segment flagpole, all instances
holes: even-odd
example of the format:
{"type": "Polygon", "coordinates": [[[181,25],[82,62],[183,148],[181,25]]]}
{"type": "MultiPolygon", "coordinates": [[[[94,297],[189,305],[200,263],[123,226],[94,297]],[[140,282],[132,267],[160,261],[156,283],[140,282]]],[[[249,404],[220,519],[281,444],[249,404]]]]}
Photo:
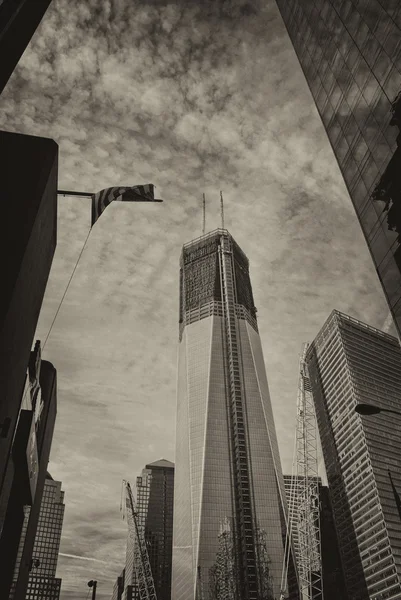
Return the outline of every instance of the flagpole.
{"type": "MultiPolygon", "coordinates": [[[[93,193],[81,192],[58,190],[56,195],[67,196],[74,196],[87,197],[91,197],[94,195],[93,193]]],[[[149,202],[149,200],[147,199],[135,199],[135,202],[149,202]]],[[[163,200],[161,199],[154,199],[150,202],[163,202],[163,200]]]]}

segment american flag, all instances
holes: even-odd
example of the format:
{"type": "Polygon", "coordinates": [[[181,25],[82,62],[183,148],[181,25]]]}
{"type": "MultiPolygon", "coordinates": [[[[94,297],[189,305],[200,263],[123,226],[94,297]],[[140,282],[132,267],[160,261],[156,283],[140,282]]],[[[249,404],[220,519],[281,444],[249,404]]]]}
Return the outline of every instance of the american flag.
{"type": "Polygon", "coordinates": [[[146,184],[129,187],[113,187],[104,189],[97,193],[92,195],[92,226],[93,226],[107,206],[113,201],[122,201],[135,202],[148,201],[152,202],[155,201],[154,194],[154,184],[146,184]]]}

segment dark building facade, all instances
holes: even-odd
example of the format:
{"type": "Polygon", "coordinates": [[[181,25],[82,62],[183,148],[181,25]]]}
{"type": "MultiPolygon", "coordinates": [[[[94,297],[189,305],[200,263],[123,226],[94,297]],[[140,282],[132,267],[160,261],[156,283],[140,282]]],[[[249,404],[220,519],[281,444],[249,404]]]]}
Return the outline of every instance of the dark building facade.
{"type": "MultiPolygon", "coordinates": [[[[17,446],[12,444],[21,408],[28,365],[38,318],[56,245],[58,148],[53,140],[5,132],[0,132],[0,147],[2,158],[2,185],[0,191],[0,199],[2,210],[1,228],[2,254],[7,257],[7,263],[2,275],[2,291],[0,296],[0,544],[5,543],[10,556],[9,545],[4,539],[5,518],[13,484],[18,478],[29,497],[29,481],[25,478],[23,461],[15,460],[14,451],[18,452],[17,446]],[[16,471],[16,464],[21,464],[21,474],[16,471]],[[25,185],[15,185],[23,181],[25,185]]],[[[8,568],[12,569],[0,581],[0,597],[8,598],[8,590],[2,587],[13,575],[13,564],[2,562],[2,574],[8,568]]],[[[19,532],[11,533],[10,522],[7,527],[12,539],[19,541],[19,532]]],[[[30,434],[22,429],[19,433],[22,438],[30,434]]]]}
{"type": "MultiPolygon", "coordinates": [[[[144,531],[150,565],[155,586],[156,595],[158,600],[171,600],[172,539],[173,535],[174,466],[170,461],[162,459],[146,466],[141,476],[137,477],[136,486],[137,494],[136,505],[139,525],[144,531]]],[[[134,539],[129,535],[127,545],[127,556],[123,583],[125,590],[124,600],[139,600],[139,593],[136,576],[134,539]]],[[[114,593],[119,593],[118,580],[117,580],[114,593]]]]}
{"type": "Polygon", "coordinates": [[[52,0],[0,0],[0,55],[2,59],[0,63],[0,95],[4,88],[42,19],[51,1],[52,0]]]}
{"type": "Polygon", "coordinates": [[[346,184],[400,336],[401,332],[401,100],[399,94],[401,87],[401,6],[399,0],[276,0],[328,136],[346,184]]]}
{"type": "Polygon", "coordinates": [[[398,410],[401,402],[401,350],[397,339],[334,310],[307,351],[306,357],[330,493],[331,504],[338,541],[348,600],[385,599],[399,599],[401,595],[401,520],[393,485],[398,492],[401,487],[401,418],[387,413],[362,417],[354,409],[358,403],[369,403],[385,408],[398,410]]]}
{"type": "MultiPolygon", "coordinates": [[[[43,491],[32,554],[32,560],[25,600],[59,600],[61,585],[61,579],[55,577],[64,515],[64,493],[61,489],[61,482],[56,481],[47,473],[43,491]]],[[[26,507],[24,526],[21,537],[15,570],[15,583],[18,579],[21,563],[23,559],[26,536],[28,530],[30,515],[29,507],[26,507]]],[[[11,590],[10,600],[14,599],[14,589],[11,590]]]]}
{"type": "Polygon", "coordinates": [[[6,566],[2,573],[1,584],[4,593],[1,597],[25,600],[28,586],[28,581],[33,565],[33,549],[39,521],[48,464],[56,416],[56,371],[53,365],[47,361],[41,361],[40,342],[37,342],[31,355],[24,394],[13,447],[13,460],[15,472],[9,500],[5,514],[4,525],[0,542],[0,553],[2,557],[2,566],[6,566]]]}
{"type": "Polygon", "coordinates": [[[115,584],[114,584],[112,596],[111,600],[121,600],[123,596],[124,590],[125,574],[125,570],[124,568],[119,577],[117,577],[115,584]]]}

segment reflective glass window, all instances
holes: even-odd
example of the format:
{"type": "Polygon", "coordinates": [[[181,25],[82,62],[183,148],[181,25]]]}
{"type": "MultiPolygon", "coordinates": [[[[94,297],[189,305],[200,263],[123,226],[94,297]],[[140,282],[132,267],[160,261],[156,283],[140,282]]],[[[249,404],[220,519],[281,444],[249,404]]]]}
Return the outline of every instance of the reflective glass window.
{"type": "Polygon", "coordinates": [[[380,52],[381,47],[378,41],[374,35],[371,32],[367,37],[362,47],[362,53],[370,67],[372,68],[380,52]]]}
{"type": "Polygon", "coordinates": [[[351,48],[345,61],[348,67],[352,72],[360,56],[359,50],[355,44],[351,48]]]}
{"type": "Polygon", "coordinates": [[[343,94],[341,90],[338,85],[336,85],[333,90],[331,96],[331,102],[335,110],[336,109],[338,105],[341,100],[342,100],[343,94]]]}
{"type": "Polygon", "coordinates": [[[369,31],[368,25],[363,21],[362,20],[359,24],[358,30],[353,38],[360,49],[363,45],[368,35],[369,31]]]}
{"type": "Polygon", "coordinates": [[[367,80],[363,88],[362,89],[362,93],[366,101],[369,106],[371,105],[373,100],[377,95],[379,91],[382,93],[379,84],[372,74],[367,80]]]}
{"type": "Polygon", "coordinates": [[[391,69],[392,65],[391,61],[387,54],[382,50],[379,54],[373,66],[373,71],[379,82],[379,83],[383,84],[385,81],[391,69]]]}
{"type": "Polygon", "coordinates": [[[391,57],[395,56],[396,50],[400,47],[401,43],[401,37],[398,28],[393,26],[389,30],[383,43],[383,47],[387,54],[391,57]]]}
{"type": "Polygon", "coordinates": [[[361,57],[360,57],[353,69],[354,78],[356,82],[360,88],[362,90],[368,79],[370,75],[370,70],[365,60],[361,57]]]}
{"type": "Polygon", "coordinates": [[[393,154],[396,149],[397,145],[397,138],[399,134],[399,131],[397,127],[388,125],[383,128],[383,134],[391,150],[391,154],[393,154]]]}
{"type": "Polygon", "coordinates": [[[345,180],[347,184],[351,189],[354,184],[356,180],[359,176],[359,172],[356,164],[354,160],[351,152],[348,152],[346,156],[342,170],[345,180]]]}
{"type": "Polygon", "coordinates": [[[362,135],[360,135],[353,146],[352,150],[355,160],[359,166],[362,162],[366,155],[369,150],[367,145],[362,135]]]}
{"type": "Polygon", "coordinates": [[[335,152],[337,159],[340,164],[342,164],[349,150],[349,146],[344,136],[340,135],[335,145],[335,152]]]}
{"type": "Polygon", "coordinates": [[[355,81],[352,78],[345,93],[345,97],[350,108],[353,109],[359,98],[361,94],[361,92],[355,81]]]}
{"type": "Polygon", "coordinates": [[[401,64],[400,67],[400,71],[393,65],[383,85],[384,90],[387,97],[391,103],[395,98],[401,89],[401,64]]]}
{"type": "Polygon", "coordinates": [[[380,43],[384,40],[389,30],[392,29],[394,24],[392,20],[384,11],[380,11],[381,13],[379,17],[376,22],[375,34],[380,43]]]}
{"type": "Polygon", "coordinates": [[[388,99],[381,88],[379,87],[371,102],[371,109],[374,116],[377,122],[382,126],[386,124],[389,120],[391,116],[391,105],[388,99]]]}
{"type": "Polygon", "coordinates": [[[358,213],[359,214],[363,208],[366,203],[368,197],[368,193],[365,184],[360,176],[351,190],[351,196],[355,207],[358,213]]]}
{"type": "Polygon", "coordinates": [[[364,182],[368,191],[370,191],[374,183],[378,180],[379,176],[379,172],[375,162],[372,156],[368,156],[368,158],[365,163],[362,169],[361,175],[364,182]]]}
{"type": "Polygon", "coordinates": [[[341,128],[339,123],[335,115],[334,115],[329,125],[327,130],[329,138],[334,147],[338,138],[341,133],[341,128]]]}
{"type": "Polygon", "coordinates": [[[351,72],[348,68],[345,62],[341,71],[337,76],[338,82],[343,92],[345,93],[348,88],[350,83],[353,79],[352,73],[351,72]]]}
{"type": "Polygon", "coordinates": [[[388,253],[390,248],[389,244],[387,240],[383,234],[383,231],[380,226],[377,231],[370,244],[370,248],[375,259],[376,266],[380,264],[388,253]]]}
{"type": "Polygon", "coordinates": [[[332,117],[334,113],[334,110],[330,102],[331,101],[328,101],[325,106],[322,112],[322,118],[325,125],[327,127],[330,122],[332,117]]]}
{"type": "Polygon", "coordinates": [[[345,136],[350,146],[351,146],[354,141],[356,136],[359,132],[359,128],[355,119],[352,114],[350,114],[345,124],[344,131],[345,136]]]}
{"type": "Polygon", "coordinates": [[[389,161],[392,155],[391,150],[383,133],[379,131],[374,141],[374,145],[372,149],[372,155],[380,172],[382,172],[389,161]]]}
{"type": "Polygon", "coordinates": [[[351,7],[350,13],[348,18],[347,21],[347,27],[350,34],[353,38],[354,38],[358,30],[360,22],[361,22],[361,16],[359,12],[353,7],[351,7]]]}
{"type": "Polygon", "coordinates": [[[374,144],[374,140],[377,135],[378,130],[379,132],[379,127],[372,113],[369,112],[366,120],[363,127],[362,132],[366,142],[372,151],[374,144]]]}
{"type": "Polygon", "coordinates": [[[362,227],[365,234],[368,238],[371,231],[378,221],[377,215],[373,207],[371,202],[367,202],[363,210],[359,216],[362,227]]]}
{"type": "Polygon", "coordinates": [[[370,114],[370,111],[365,99],[360,92],[355,104],[353,111],[354,117],[363,133],[363,128],[370,114]]]}
{"type": "Polygon", "coordinates": [[[342,3],[340,10],[340,15],[343,21],[345,21],[347,18],[350,12],[352,7],[352,3],[351,0],[344,0],[342,3]]]}

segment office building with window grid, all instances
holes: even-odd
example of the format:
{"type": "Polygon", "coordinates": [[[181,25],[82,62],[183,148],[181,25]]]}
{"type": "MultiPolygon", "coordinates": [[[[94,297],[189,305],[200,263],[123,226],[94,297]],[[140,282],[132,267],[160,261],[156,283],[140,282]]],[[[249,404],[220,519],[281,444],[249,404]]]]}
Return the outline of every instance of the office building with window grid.
{"type": "Polygon", "coordinates": [[[35,538],[32,557],[32,566],[29,577],[26,600],[59,600],[61,585],[61,579],[55,577],[64,515],[64,493],[61,489],[61,482],[55,481],[47,473],[40,510],[38,525],[35,538]]]}
{"type": "Polygon", "coordinates": [[[284,585],[282,581],[284,558],[286,503],[284,485],[264,361],[250,279],[248,259],[226,229],[218,229],[184,245],[180,265],[180,308],[174,518],[172,600],[218,600],[225,598],[244,600],[279,597],[284,585]]]}
{"type": "MultiPolygon", "coordinates": [[[[156,596],[158,600],[171,600],[171,576],[172,554],[174,479],[174,464],[167,460],[161,459],[146,466],[136,481],[136,505],[138,524],[144,531],[146,546],[155,587],[156,596]]],[[[125,593],[124,600],[139,600],[139,592],[137,584],[135,565],[135,538],[129,534],[127,542],[127,550],[125,572],[125,593]]]]}
{"type": "Polygon", "coordinates": [[[399,409],[401,401],[401,350],[397,339],[334,310],[307,351],[306,358],[318,424],[346,587],[349,600],[364,600],[368,598],[379,600],[401,598],[401,521],[397,506],[397,498],[392,487],[391,476],[396,489],[401,490],[401,418],[387,413],[361,417],[354,409],[358,403],[370,403],[383,408],[399,409]]]}
{"type": "Polygon", "coordinates": [[[350,195],[390,308],[399,334],[401,334],[401,193],[401,100],[398,95],[401,90],[401,3],[397,0],[276,0],[328,136],[350,195]]]}

